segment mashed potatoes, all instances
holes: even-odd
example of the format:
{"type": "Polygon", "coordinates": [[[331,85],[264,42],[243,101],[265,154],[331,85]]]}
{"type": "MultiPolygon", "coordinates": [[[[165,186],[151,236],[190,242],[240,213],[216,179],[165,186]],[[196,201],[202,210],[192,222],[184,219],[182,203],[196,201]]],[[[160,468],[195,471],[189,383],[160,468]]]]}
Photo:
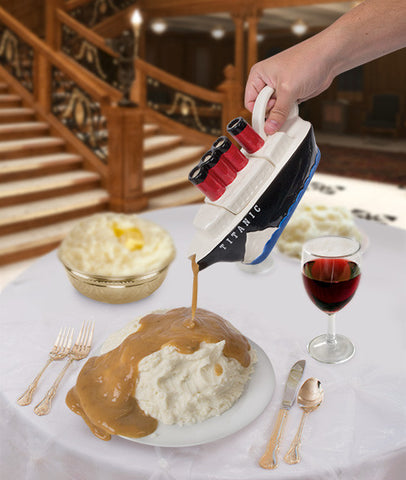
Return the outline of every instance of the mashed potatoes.
{"type": "Polygon", "coordinates": [[[345,207],[328,207],[320,205],[309,206],[301,204],[297,208],[278,241],[277,246],[280,251],[289,256],[300,258],[303,244],[309,239],[324,235],[336,235],[352,237],[360,241],[361,235],[354,223],[351,213],[345,207]]]}
{"type": "Polygon", "coordinates": [[[175,255],[175,248],[171,237],[168,232],[155,223],[134,215],[110,213],[102,213],[80,220],[63,241],[59,250],[60,259],[70,267],[86,273],[113,276],[140,275],[162,269],[172,261],[175,255]]]}
{"type": "MultiPolygon", "coordinates": [[[[225,340],[216,343],[201,343],[199,350],[191,354],[179,353],[174,346],[168,345],[142,359],[139,364],[139,375],[135,395],[138,403],[144,412],[165,424],[189,424],[203,421],[211,417],[219,415],[230,408],[241,395],[256,363],[256,351],[250,349],[251,363],[246,369],[235,359],[224,356],[223,351],[225,340]]],[[[139,326],[139,318],[108,338],[101,349],[101,355],[117,347],[129,335],[137,330],[139,326]]]]}

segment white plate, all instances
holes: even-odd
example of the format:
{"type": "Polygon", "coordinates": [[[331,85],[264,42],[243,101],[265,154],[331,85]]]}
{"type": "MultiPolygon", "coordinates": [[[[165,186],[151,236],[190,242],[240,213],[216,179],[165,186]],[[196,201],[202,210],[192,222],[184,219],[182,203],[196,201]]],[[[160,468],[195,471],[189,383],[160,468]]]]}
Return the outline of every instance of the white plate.
{"type": "MultiPolygon", "coordinates": [[[[360,251],[362,255],[363,254],[369,249],[370,245],[370,240],[366,233],[358,228],[358,231],[360,235],[360,239],[359,240],[361,247],[360,251]]],[[[285,259],[292,260],[295,262],[300,262],[300,258],[290,256],[286,254],[279,249],[277,243],[274,248],[273,252],[275,252],[277,256],[279,256],[285,259]]]]}
{"type": "Polygon", "coordinates": [[[275,387],[275,374],[271,362],[263,350],[250,340],[251,347],[257,351],[257,364],[244,392],[234,405],[220,416],[213,417],[203,422],[184,426],[159,424],[157,429],[150,435],[139,438],[121,437],[128,440],[148,445],[164,447],[184,447],[207,443],[220,439],[237,432],[255,420],[264,410],[272,398],[275,387]]]}

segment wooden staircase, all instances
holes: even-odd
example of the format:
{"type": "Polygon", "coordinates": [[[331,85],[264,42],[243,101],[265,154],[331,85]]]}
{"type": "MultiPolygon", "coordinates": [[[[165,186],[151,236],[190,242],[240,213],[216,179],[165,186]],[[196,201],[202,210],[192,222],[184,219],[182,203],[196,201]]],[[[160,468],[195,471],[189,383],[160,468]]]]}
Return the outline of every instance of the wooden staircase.
{"type": "Polygon", "coordinates": [[[49,126],[44,122],[36,121],[34,109],[24,108],[21,97],[9,91],[7,84],[0,82],[0,265],[32,257],[47,252],[57,245],[79,217],[108,209],[108,194],[101,186],[99,174],[83,169],[83,159],[78,155],[67,151],[64,140],[51,135],[49,126]]]}
{"type": "Polygon", "coordinates": [[[156,125],[151,125],[155,133],[147,135],[144,141],[144,191],[149,200],[148,208],[152,209],[196,203],[203,200],[203,196],[197,188],[191,185],[188,179],[188,173],[195,166],[206,149],[203,145],[183,145],[183,138],[179,135],[165,135],[159,134],[159,127],[156,125]]]}
{"type": "MultiPolygon", "coordinates": [[[[25,259],[45,253],[56,247],[79,218],[97,212],[109,210],[109,194],[102,186],[99,174],[84,169],[83,159],[80,155],[67,151],[65,140],[51,135],[49,124],[36,119],[35,111],[24,106],[21,97],[9,91],[8,85],[0,81],[0,265],[25,259]]],[[[149,201],[148,208],[152,209],[197,202],[203,199],[201,193],[187,181],[187,175],[205,150],[203,145],[185,145],[182,136],[163,132],[157,124],[145,124],[144,129],[144,189],[149,201]]]]}

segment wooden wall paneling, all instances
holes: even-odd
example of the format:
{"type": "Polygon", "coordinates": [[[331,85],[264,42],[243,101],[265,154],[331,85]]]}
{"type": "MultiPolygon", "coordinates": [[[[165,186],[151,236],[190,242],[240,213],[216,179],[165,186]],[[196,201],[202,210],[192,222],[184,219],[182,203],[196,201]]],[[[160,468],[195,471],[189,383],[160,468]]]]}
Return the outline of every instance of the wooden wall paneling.
{"type": "Polygon", "coordinates": [[[232,17],[234,22],[235,28],[234,53],[234,64],[236,68],[236,77],[239,82],[244,83],[244,63],[245,59],[244,38],[244,17],[240,15],[233,15],[232,17]]]}
{"type": "MultiPolygon", "coordinates": [[[[147,10],[153,16],[163,17],[167,16],[196,15],[227,12],[237,13],[246,9],[247,5],[258,9],[299,6],[326,3],[326,0],[250,0],[248,3],[247,0],[201,0],[197,1],[183,0],[139,0],[138,4],[141,9],[147,10]]],[[[349,0],[335,0],[338,2],[344,2],[349,0]]]]}
{"type": "Polygon", "coordinates": [[[45,10],[46,0],[1,0],[1,6],[17,19],[25,26],[38,36],[42,38],[45,36],[45,10]]]}
{"type": "Polygon", "coordinates": [[[365,74],[365,92],[367,96],[369,96],[374,93],[397,92],[400,94],[406,95],[406,48],[404,48],[368,63],[364,66],[365,74]]]}
{"type": "Polygon", "coordinates": [[[247,18],[248,26],[247,51],[246,76],[247,79],[251,68],[258,60],[257,31],[258,33],[257,27],[259,19],[258,15],[252,15],[247,18]]]}
{"type": "Polygon", "coordinates": [[[187,81],[206,88],[214,89],[224,80],[223,71],[226,66],[234,63],[233,53],[234,51],[234,39],[232,35],[228,35],[224,38],[218,41],[213,39],[209,34],[179,34],[171,33],[160,35],[156,35],[148,32],[146,39],[146,48],[145,59],[153,65],[174,75],[187,81]],[[201,58],[206,65],[204,66],[199,62],[201,58]],[[204,72],[201,71],[205,68],[204,72]]]}

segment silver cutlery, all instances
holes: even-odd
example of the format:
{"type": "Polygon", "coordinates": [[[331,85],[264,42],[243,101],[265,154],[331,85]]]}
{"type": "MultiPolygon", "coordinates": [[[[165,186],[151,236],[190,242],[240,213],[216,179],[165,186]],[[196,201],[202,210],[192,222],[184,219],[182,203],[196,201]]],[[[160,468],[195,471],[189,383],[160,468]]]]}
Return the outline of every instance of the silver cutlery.
{"type": "Polygon", "coordinates": [[[299,391],[297,398],[297,402],[303,412],[300,424],[297,432],[291,444],[290,448],[284,458],[285,462],[289,464],[294,464],[299,463],[301,459],[300,457],[299,448],[301,444],[301,437],[305,421],[308,415],[319,407],[322,402],[324,397],[324,393],[319,380],[312,377],[305,381],[299,391]]]}
{"type": "Polygon", "coordinates": [[[34,413],[40,416],[48,414],[51,408],[52,400],[55,396],[58,387],[63,377],[74,360],[81,360],[87,357],[91,349],[91,347],[94,329],[94,322],[83,322],[82,326],[76,341],[68,355],[69,359],[63,369],[58,376],[54,383],[48,391],[43,399],[34,409],[34,413]]]}
{"type": "Polygon", "coordinates": [[[25,392],[17,399],[17,403],[22,406],[30,405],[32,398],[33,394],[36,389],[40,379],[43,374],[48,367],[53,361],[60,360],[64,359],[69,353],[71,349],[71,346],[74,329],[72,328],[61,328],[52,348],[49,354],[49,358],[46,364],[34,379],[25,392]]]}
{"type": "Polygon", "coordinates": [[[289,411],[294,402],[299,383],[302,377],[305,366],[305,360],[300,360],[294,364],[290,371],[286,384],[283,398],[273,431],[265,452],[258,464],[265,469],[275,469],[278,465],[278,456],[279,446],[282,435],[289,411]]]}

